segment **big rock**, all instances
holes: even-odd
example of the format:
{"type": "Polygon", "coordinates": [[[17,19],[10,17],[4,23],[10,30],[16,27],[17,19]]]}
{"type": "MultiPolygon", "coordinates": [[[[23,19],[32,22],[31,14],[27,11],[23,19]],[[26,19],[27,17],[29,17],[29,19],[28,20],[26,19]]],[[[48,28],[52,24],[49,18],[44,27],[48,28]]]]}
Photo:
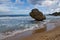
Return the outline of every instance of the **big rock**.
{"type": "Polygon", "coordinates": [[[42,11],[41,13],[38,9],[32,9],[31,13],[30,11],[30,16],[36,20],[37,21],[42,21],[47,18],[43,15],[42,11]]]}

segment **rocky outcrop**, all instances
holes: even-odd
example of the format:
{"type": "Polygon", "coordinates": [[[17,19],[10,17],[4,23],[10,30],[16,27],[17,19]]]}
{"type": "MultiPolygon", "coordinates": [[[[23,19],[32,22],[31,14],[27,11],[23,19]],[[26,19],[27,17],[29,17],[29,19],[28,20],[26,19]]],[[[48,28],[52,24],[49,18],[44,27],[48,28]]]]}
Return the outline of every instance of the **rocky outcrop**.
{"type": "Polygon", "coordinates": [[[60,16],[60,12],[55,12],[51,14],[48,15],[55,16],[60,16]]]}
{"type": "Polygon", "coordinates": [[[30,11],[30,16],[36,20],[37,21],[42,21],[47,18],[43,15],[42,11],[41,13],[38,9],[32,9],[31,13],[30,11]]]}

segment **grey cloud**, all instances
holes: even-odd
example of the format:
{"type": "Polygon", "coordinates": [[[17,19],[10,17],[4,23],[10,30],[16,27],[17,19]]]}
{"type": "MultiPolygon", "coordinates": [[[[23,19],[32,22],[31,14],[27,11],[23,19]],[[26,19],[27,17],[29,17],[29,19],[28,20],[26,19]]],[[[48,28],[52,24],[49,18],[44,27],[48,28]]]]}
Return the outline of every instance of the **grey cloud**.
{"type": "MultiPolygon", "coordinates": [[[[45,1],[49,1],[47,0],[27,0],[28,3],[35,5],[37,4],[42,5],[42,3],[45,1]]],[[[58,4],[60,1],[60,0],[48,0],[51,1],[58,1],[58,2],[54,4],[58,4]]],[[[47,4],[48,4],[48,3],[47,2],[47,4]]]]}
{"type": "Polygon", "coordinates": [[[40,4],[45,0],[27,0],[28,2],[34,5],[36,4],[40,4]]]}

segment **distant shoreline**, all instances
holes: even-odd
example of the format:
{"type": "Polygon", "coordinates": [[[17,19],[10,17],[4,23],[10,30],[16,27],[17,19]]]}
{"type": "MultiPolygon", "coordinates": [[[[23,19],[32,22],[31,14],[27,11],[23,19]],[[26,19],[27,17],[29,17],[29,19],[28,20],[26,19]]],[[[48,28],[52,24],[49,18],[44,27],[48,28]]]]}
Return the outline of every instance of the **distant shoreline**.
{"type": "Polygon", "coordinates": [[[0,15],[0,17],[14,17],[25,16],[30,16],[28,15],[0,15]]]}

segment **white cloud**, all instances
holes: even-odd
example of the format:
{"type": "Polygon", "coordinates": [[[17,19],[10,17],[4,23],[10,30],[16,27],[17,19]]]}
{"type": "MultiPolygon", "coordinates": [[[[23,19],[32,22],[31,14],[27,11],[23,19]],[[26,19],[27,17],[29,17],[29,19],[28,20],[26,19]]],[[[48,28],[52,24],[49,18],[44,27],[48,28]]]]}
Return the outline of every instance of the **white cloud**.
{"type": "Polygon", "coordinates": [[[22,10],[12,10],[16,12],[12,12],[15,14],[29,14],[30,10],[24,9],[25,10],[21,9],[22,10]]]}
{"type": "MultiPolygon", "coordinates": [[[[21,14],[19,13],[23,14],[27,13],[27,14],[31,11],[29,10],[33,8],[27,7],[25,8],[27,9],[18,9],[20,8],[16,7],[16,4],[20,5],[20,6],[24,4],[25,3],[20,0],[16,0],[13,4],[13,2],[10,1],[12,0],[0,0],[0,3],[3,3],[1,4],[0,5],[0,12],[5,12],[3,13],[8,12],[10,12],[14,14],[14,13],[17,14],[21,14]]],[[[43,9],[43,7],[47,8],[46,12],[47,13],[51,13],[55,11],[59,11],[60,9],[60,2],[59,4],[60,0],[27,0],[28,2],[29,3],[34,5],[34,8],[38,8],[38,9],[42,7],[43,9]],[[47,6],[48,6],[49,7],[47,7],[47,6]],[[47,12],[47,10],[48,10],[48,11],[47,12]]],[[[43,12],[44,12],[44,11],[43,10],[43,12]]]]}
{"type": "Polygon", "coordinates": [[[7,6],[1,5],[0,6],[0,12],[9,12],[10,10],[7,6]]]}
{"type": "Polygon", "coordinates": [[[34,5],[39,4],[43,3],[41,2],[45,0],[27,0],[27,2],[33,4],[34,5]]]}
{"type": "Polygon", "coordinates": [[[7,2],[11,0],[9,0],[0,0],[0,2],[7,2]]]}
{"type": "Polygon", "coordinates": [[[8,4],[11,3],[11,0],[0,0],[0,3],[4,4],[8,4]]]}
{"type": "Polygon", "coordinates": [[[60,12],[60,8],[58,8],[54,10],[56,11],[54,12],[60,12]]]}
{"type": "Polygon", "coordinates": [[[60,0],[28,0],[28,2],[31,2],[29,3],[34,5],[34,8],[40,8],[40,10],[42,6],[42,8],[46,8],[46,10],[45,9],[42,9],[46,11],[43,11],[45,13],[52,13],[56,11],[60,11],[60,0]]]}
{"type": "Polygon", "coordinates": [[[46,6],[50,6],[54,4],[56,2],[54,1],[44,1],[43,0],[42,5],[46,6]]]}
{"type": "Polygon", "coordinates": [[[58,7],[60,7],[60,3],[59,2],[58,7]]]}
{"type": "Polygon", "coordinates": [[[8,14],[13,14],[11,13],[16,14],[21,14],[19,12],[23,13],[23,12],[18,10],[20,9],[14,5],[16,4],[23,5],[24,2],[23,2],[16,0],[17,1],[13,3],[13,2],[10,1],[12,0],[0,0],[0,4],[1,2],[0,7],[0,15],[1,15],[5,14],[3,15],[8,14]]]}
{"type": "Polygon", "coordinates": [[[26,7],[26,10],[30,10],[31,8],[30,7],[26,7]]]}
{"type": "Polygon", "coordinates": [[[24,5],[23,4],[25,3],[20,0],[16,0],[15,3],[16,4],[24,5]]]}
{"type": "Polygon", "coordinates": [[[39,8],[42,7],[38,4],[37,4],[33,7],[35,8],[39,8]]]}

